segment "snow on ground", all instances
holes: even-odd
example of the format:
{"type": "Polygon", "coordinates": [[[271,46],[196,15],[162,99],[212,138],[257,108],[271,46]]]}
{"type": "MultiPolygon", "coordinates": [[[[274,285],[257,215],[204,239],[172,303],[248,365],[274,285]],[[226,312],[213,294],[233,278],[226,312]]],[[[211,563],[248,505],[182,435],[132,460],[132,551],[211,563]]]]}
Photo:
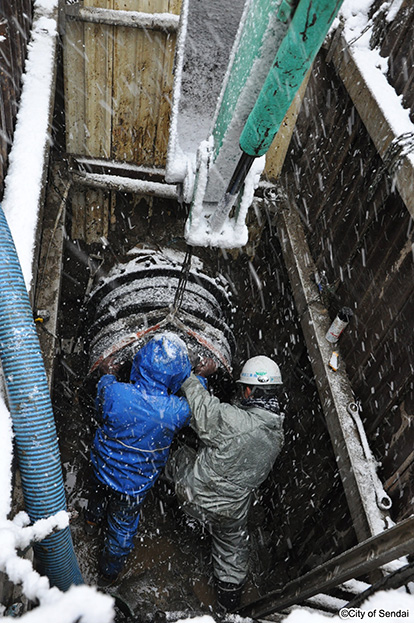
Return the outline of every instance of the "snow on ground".
{"type": "MultiPolygon", "coordinates": [[[[23,90],[5,186],[3,207],[13,235],[28,291],[32,283],[32,267],[38,217],[38,208],[42,190],[43,161],[50,139],[48,132],[50,88],[53,83],[53,51],[57,30],[54,12],[57,8],[58,0],[37,0],[35,4],[36,16],[23,81],[23,90]]],[[[67,516],[65,512],[29,527],[25,513],[8,520],[11,507],[12,428],[10,416],[4,400],[0,398],[0,570],[6,571],[12,580],[23,585],[24,593],[32,599],[38,598],[41,605],[20,618],[26,623],[73,623],[76,619],[87,623],[108,623],[113,620],[113,601],[111,597],[101,594],[93,587],[72,587],[66,594],[50,587],[47,579],[39,576],[32,568],[31,563],[16,556],[16,550],[28,543],[35,535],[39,539],[55,527],[67,525],[67,516]]],[[[228,44],[224,45],[223,29],[225,22],[220,15],[226,3],[220,0],[216,8],[197,28],[205,28],[210,49],[209,68],[200,66],[207,61],[204,47],[196,62],[199,83],[184,83],[183,118],[185,127],[193,126],[191,136],[183,132],[181,138],[184,146],[193,149],[195,144],[207,137],[205,133],[213,111],[211,94],[219,91],[212,83],[218,74],[213,75],[214,65],[222,67],[228,44]],[[199,107],[190,110],[195,101],[199,107]]],[[[398,134],[413,130],[413,126],[401,106],[400,101],[385,79],[386,59],[382,59],[377,51],[369,49],[369,33],[367,14],[372,0],[345,0],[342,10],[345,26],[344,33],[365,69],[366,78],[384,107],[398,134]]],[[[386,620],[414,619],[414,597],[401,591],[378,592],[358,609],[344,610],[329,620],[336,621],[347,619],[386,620]]],[[[308,621],[315,623],[325,621],[327,617],[322,614],[295,608],[285,620],[289,623],[308,621]]],[[[385,3],[389,7],[388,20],[394,16],[402,0],[385,3]]],[[[195,623],[208,623],[214,620],[208,616],[190,619],[195,623]]],[[[188,50],[190,57],[200,53],[196,48],[188,50]]],[[[234,623],[242,619],[234,615],[229,618],[234,623]]],[[[0,605],[0,618],[5,609],[0,605]]]]}

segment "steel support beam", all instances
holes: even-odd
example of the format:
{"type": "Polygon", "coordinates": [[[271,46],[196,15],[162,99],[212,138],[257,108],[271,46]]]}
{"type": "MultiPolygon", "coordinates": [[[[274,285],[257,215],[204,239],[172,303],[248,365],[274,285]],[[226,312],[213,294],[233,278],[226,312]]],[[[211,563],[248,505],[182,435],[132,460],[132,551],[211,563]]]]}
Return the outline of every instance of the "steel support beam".
{"type": "Polygon", "coordinates": [[[250,617],[257,619],[302,602],[310,597],[328,590],[348,580],[369,574],[380,567],[414,551],[414,517],[410,517],[393,527],[359,544],[286,585],[281,591],[274,591],[258,600],[244,606],[238,613],[243,617],[250,617]]]}

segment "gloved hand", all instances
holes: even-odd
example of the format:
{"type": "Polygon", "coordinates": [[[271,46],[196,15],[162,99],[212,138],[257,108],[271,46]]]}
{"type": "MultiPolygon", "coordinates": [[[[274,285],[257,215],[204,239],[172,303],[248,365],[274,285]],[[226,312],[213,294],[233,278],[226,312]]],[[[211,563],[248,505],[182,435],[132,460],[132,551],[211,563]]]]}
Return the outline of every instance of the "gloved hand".
{"type": "Polygon", "coordinates": [[[116,356],[112,355],[103,360],[99,366],[99,371],[102,375],[107,374],[111,374],[116,375],[117,371],[119,370],[120,364],[116,364],[115,361],[115,357],[116,356]]]}
{"type": "Polygon", "coordinates": [[[200,376],[207,377],[213,374],[217,371],[218,366],[216,362],[211,358],[203,358],[197,365],[194,371],[195,374],[200,376]]]}

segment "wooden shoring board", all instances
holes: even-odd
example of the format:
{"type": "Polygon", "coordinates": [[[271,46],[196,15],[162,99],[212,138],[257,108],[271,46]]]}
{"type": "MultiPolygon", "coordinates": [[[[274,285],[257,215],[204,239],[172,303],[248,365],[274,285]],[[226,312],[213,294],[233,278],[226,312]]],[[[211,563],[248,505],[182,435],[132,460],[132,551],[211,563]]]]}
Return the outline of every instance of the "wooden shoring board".
{"type": "Polygon", "coordinates": [[[339,368],[335,371],[328,366],[333,350],[339,350],[337,345],[333,346],[324,338],[330,324],[329,316],[322,303],[314,278],[315,268],[305,236],[301,220],[292,200],[290,207],[286,197],[279,201],[280,208],[276,217],[279,238],[305,340],[327,424],[351,516],[358,541],[362,541],[382,531],[388,526],[389,512],[380,509],[377,504],[376,488],[379,481],[371,477],[372,466],[366,456],[357,426],[348,409],[354,398],[347,374],[341,359],[339,368]]]}
{"type": "MultiPolygon", "coordinates": [[[[176,34],[152,30],[141,30],[124,27],[117,27],[115,33],[114,58],[114,103],[112,159],[130,162],[140,165],[161,167],[165,166],[168,141],[172,91],[174,54],[176,34]]],[[[170,12],[169,2],[165,0],[135,0],[132,9],[146,13],[161,13],[170,12]]],[[[120,10],[125,6],[121,0],[114,0],[114,8],[120,10]]],[[[174,3],[174,11],[178,8],[174,3]]]]}
{"type": "MultiPolygon", "coordinates": [[[[165,165],[168,146],[176,33],[111,24],[80,21],[68,17],[65,21],[64,54],[66,121],[68,153],[129,163],[141,166],[161,167],[165,165]]],[[[99,242],[102,237],[107,235],[110,218],[110,194],[97,189],[85,190],[74,188],[72,194],[72,239],[84,239],[88,243],[99,242]]],[[[105,9],[114,13],[127,11],[148,14],[180,15],[181,0],[84,0],[84,8],[105,9]]],[[[76,10],[71,15],[76,18],[76,10]]]]}
{"type": "MultiPolygon", "coordinates": [[[[169,131],[176,33],[118,25],[77,21],[75,11],[65,21],[65,91],[67,130],[67,153],[107,158],[139,165],[165,166],[169,131]]],[[[116,12],[127,11],[150,14],[180,15],[181,0],[85,0],[84,7],[106,9],[116,12]]]]}
{"type": "MultiPolygon", "coordinates": [[[[86,23],[83,25],[85,52],[84,56],[85,88],[84,95],[85,99],[84,152],[95,157],[101,156],[110,158],[111,146],[111,140],[112,108],[111,103],[113,83],[113,48],[114,26],[86,23]]],[[[114,0],[100,0],[101,7],[105,4],[107,8],[112,8],[114,0]]],[[[94,6],[96,0],[84,0],[84,6],[94,6]]]]}
{"type": "Polygon", "coordinates": [[[46,196],[43,223],[43,232],[40,250],[39,267],[35,300],[35,309],[40,312],[47,311],[49,316],[46,320],[39,312],[36,324],[49,388],[52,389],[57,343],[57,336],[58,312],[60,301],[63,251],[67,200],[70,189],[70,181],[65,175],[65,170],[55,163],[51,168],[51,179],[46,196]]]}
{"type": "MultiPolygon", "coordinates": [[[[84,134],[83,152],[96,157],[102,155],[109,158],[111,150],[111,130],[112,122],[111,107],[113,68],[113,26],[87,23],[83,25],[84,45],[84,112],[85,116],[82,128],[84,134]]],[[[99,242],[102,236],[106,237],[108,233],[109,211],[109,194],[102,191],[88,190],[84,193],[77,191],[72,197],[72,213],[79,211],[84,220],[84,229],[80,233],[82,238],[88,243],[99,242]]],[[[100,0],[101,8],[113,9],[113,0],[100,0]]],[[[95,0],[84,0],[84,6],[94,6],[95,0]]],[[[81,237],[73,235],[77,232],[73,230],[72,237],[81,237]]]]}
{"type": "MultiPolygon", "coordinates": [[[[85,63],[84,52],[85,48],[84,35],[84,28],[83,24],[72,20],[66,20],[64,25],[63,48],[65,111],[66,143],[66,150],[70,153],[85,153],[85,135],[84,122],[86,113],[85,108],[85,63]]],[[[65,15],[62,11],[60,15],[65,15]]]]}
{"type": "Polygon", "coordinates": [[[166,166],[166,162],[168,146],[171,108],[173,93],[173,73],[175,53],[176,37],[169,34],[166,38],[164,46],[164,55],[163,62],[162,81],[160,85],[160,98],[158,114],[159,121],[156,132],[154,146],[156,157],[154,163],[155,166],[166,166]]]}

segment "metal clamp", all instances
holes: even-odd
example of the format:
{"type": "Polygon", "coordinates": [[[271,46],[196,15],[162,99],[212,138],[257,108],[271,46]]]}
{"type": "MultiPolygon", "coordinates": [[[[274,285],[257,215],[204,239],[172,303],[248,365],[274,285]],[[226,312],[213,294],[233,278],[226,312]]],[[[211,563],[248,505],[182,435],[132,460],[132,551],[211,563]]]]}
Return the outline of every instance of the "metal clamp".
{"type": "Polygon", "coordinates": [[[392,500],[385,491],[376,471],[376,461],[371,451],[362,421],[359,414],[359,409],[356,403],[352,402],[347,405],[347,411],[352,417],[356,425],[358,432],[365,457],[369,466],[374,487],[377,505],[380,510],[387,511],[392,507],[392,500]]]}

